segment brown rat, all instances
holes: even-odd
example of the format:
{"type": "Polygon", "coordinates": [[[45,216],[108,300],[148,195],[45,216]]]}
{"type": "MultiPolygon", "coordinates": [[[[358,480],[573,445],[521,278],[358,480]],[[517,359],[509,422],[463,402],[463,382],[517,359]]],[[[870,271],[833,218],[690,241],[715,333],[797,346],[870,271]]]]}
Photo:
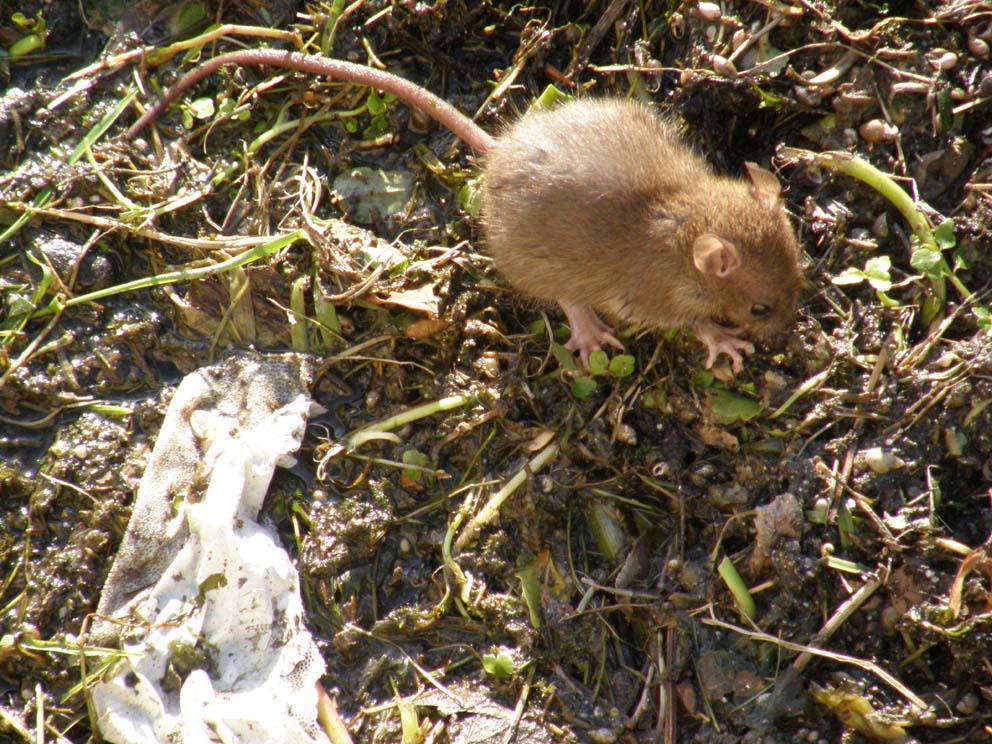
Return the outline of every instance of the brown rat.
{"type": "Polygon", "coordinates": [[[680,139],[672,124],[639,103],[618,99],[579,100],[548,110],[528,113],[498,138],[485,155],[482,220],[496,264],[513,286],[538,298],[559,301],[571,323],[572,337],[566,347],[586,357],[603,343],[623,348],[590,308],[615,318],[661,328],[688,328],[708,346],[708,367],[721,352],[730,356],[735,372],[742,368],[740,351],[753,352],[753,346],[736,336],[743,331],[763,339],[785,328],[793,320],[800,281],[797,240],[779,199],[780,187],[774,175],[749,163],[749,181],[720,177],[680,139]]]}
{"type": "Polygon", "coordinates": [[[382,89],[430,115],[483,156],[482,227],[498,268],[515,287],[532,296],[561,303],[573,333],[566,347],[579,352],[583,362],[604,344],[623,348],[593,308],[615,318],[659,328],[692,329],[708,348],[707,367],[723,352],[731,358],[735,372],[742,368],[741,352],[750,353],[754,346],[737,336],[744,332],[762,339],[784,329],[793,319],[800,280],[797,241],[781,203],[779,181],[770,172],[748,163],[748,181],[715,175],[706,162],[682,142],[673,125],[640,103],[617,99],[575,100],[546,111],[531,111],[495,139],[435,94],[392,74],[337,60],[274,50],[245,50],[217,56],[181,78],[127,133],[132,137],[183,91],[226,64],[278,66],[382,89]]]}

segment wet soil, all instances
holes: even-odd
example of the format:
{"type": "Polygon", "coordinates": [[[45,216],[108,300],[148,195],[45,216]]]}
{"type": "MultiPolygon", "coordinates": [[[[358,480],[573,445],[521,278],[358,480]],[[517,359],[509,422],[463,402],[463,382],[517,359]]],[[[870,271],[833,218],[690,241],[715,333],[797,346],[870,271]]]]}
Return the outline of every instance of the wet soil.
{"type": "MultiPolygon", "coordinates": [[[[0,69],[0,229],[7,230],[31,203],[40,209],[0,241],[0,636],[0,740],[31,741],[40,704],[50,735],[81,743],[91,737],[78,662],[44,644],[70,649],[84,630],[127,524],[133,494],[174,388],[184,374],[234,351],[306,351],[326,361],[314,395],[329,411],[312,422],[297,468],[276,475],[264,512],[298,562],[311,625],[330,669],[324,681],[358,742],[401,741],[397,696],[414,701],[428,741],[992,741],[992,554],[992,337],[989,330],[992,220],[992,9],[979,2],[665,4],[616,0],[593,3],[364,2],[331,24],[326,4],[223,5],[190,24],[148,2],[115,16],[109,4],[20,2],[24,17],[46,22],[46,44],[0,69]],[[159,66],[112,60],[140,44],[159,46],[200,33],[215,12],[224,22],[299,30],[312,51],[385,66],[436,91],[492,133],[514,118],[550,83],[573,95],[633,95],[680,119],[687,138],[723,173],[740,174],[747,160],[775,167],[803,246],[805,281],[796,326],[780,344],[760,348],[735,378],[724,365],[706,371],[702,346],[689,334],[623,330],[631,363],[588,376],[561,353],[567,331],[558,311],[516,295],[495,272],[471,215],[475,159],[447,131],[363,89],[264,69],[223,70],[135,140],[121,136],[138,114],[131,102],[85,152],[79,142],[132,91],[146,105],[190,63],[180,53],[159,66]],[[215,264],[244,249],[240,240],[299,228],[306,238],[235,271],[58,307],[69,298],[184,266],[215,264]],[[931,265],[905,216],[874,188],[796,151],[850,153],[892,176],[940,234],[945,273],[931,265]],[[379,440],[339,452],[345,434],[411,407],[459,394],[471,403],[403,426],[398,443],[379,440]],[[519,472],[528,476],[474,540],[451,554],[447,544],[470,514],[519,472]],[[724,577],[729,563],[750,591],[751,617],[724,577]],[[111,61],[71,83],[64,78],[102,59],[111,61]],[[527,464],[553,444],[558,452],[537,469],[527,464]],[[355,181],[381,185],[356,196],[355,181]]],[[[5,49],[32,33],[6,4],[0,24],[5,49]]],[[[223,40],[198,51],[202,59],[234,46],[223,40]]],[[[279,43],[241,35],[248,46],[279,43]]]]}

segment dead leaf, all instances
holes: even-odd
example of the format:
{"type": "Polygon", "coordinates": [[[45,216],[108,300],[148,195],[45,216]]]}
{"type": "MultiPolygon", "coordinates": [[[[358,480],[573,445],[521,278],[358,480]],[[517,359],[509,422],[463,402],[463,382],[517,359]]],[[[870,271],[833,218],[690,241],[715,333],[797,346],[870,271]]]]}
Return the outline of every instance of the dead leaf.
{"type": "Polygon", "coordinates": [[[873,741],[899,744],[907,739],[903,721],[887,721],[874,709],[868,699],[857,691],[838,688],[821,688],[813,684],[812,695],[816,701],[830,710],[847,728],[852,729],[873,741]]]}
{"type": "Polygon", "coordinates": [[[364,299],[376,304],[396,306],[426,315],[430,318],[437,318],[440,302],[432,285],[424,285],[424,286],[408,289],[392,291],[385,295],[367,294],[364,299]]]}
{"type": "MultiPolygon", "coordinates": [[[[987,581],[992,585],[992,557],[990,557],[990,541],[974,550],[963,560],[953,580],[949,594],[948,607],[956,620],[959,616],[963,597],[963,590],[965,579],[970,572],[977,571],[984,575],[987,581]]],[[[986,589],[985,606],[986,613],[992,606],[992,596],[986,589]]]]}
{"type": "Polygon", "coordinates": [[[729,452],[736,453],[740,448],[739,440],[732,434],[721,427],[710,424],[703,423],[696,428],[696,432],[702,442],[708,446],[715,447],[729,452]]]}
{"type": "Polygon", "coordinates": [[[529,452],[536,452],[542,450],[555,437],[555,431],[548,429],[541,429],[536,433],[534,437],[524,448],[529,452]]]}
{"type": "Polygon", "coordinates": [[[446,330],[451,326],[451,322],[447,320],[435,319],[428,319],[416,320],[406,328],[405,334],[407,338],[414,340],[424,340],[435,336],[446,330]]]}
{"type": "Polygon", "coordinates": [[[803,519],[802,508],[794,495],[787,492],[775,497],[769,504],[756,507],[754,523],[756,532],[755,547],[749,562],[750,569],[757,574],[768,562],[770,552],[782,537],[798,539],[801,535],[803,519]]]}

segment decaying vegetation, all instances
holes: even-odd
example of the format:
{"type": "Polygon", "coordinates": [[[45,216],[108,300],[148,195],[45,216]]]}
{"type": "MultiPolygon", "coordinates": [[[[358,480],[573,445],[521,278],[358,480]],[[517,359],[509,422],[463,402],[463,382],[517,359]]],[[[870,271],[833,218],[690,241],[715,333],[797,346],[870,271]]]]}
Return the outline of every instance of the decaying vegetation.
{"type": "Polygon", "coordinates": [[[128,518],[131,497],[171,392],[182,374],[236,350],[307,352],[325,359],[314,395],[329,411],[312,425],[299,467],[276,477],[265,511],[299,561],[310,624],[331,670],[325,681],[356,741],[839,741],[978,741],[992,739],[992,547],[992,342],[989,311],[992,223],[992,11],[986,3],[746,2],[326,2],[273,4],[188,2],[156,16],[146,4],[119,18],[69,2],[24,2],[0,16],[7,88],[0,107],[0,447],[0,739],[88,741],[85,683],[113,653],[85,646],[85,629],[128,518]],[[424,84],[495,132],[550,84],[570,95],[624,94],[653,101],[684,121],[686,135],[725,173],[753,160],[777,168],[804,247],[807,283],[796,328],[781,347],[761,349],[740,377],[703,369],[700,347],[685,336],[624,329],[625,353],[595,358],[585,373],[560,345],[565,332],[559,313],[514,295],[494,272],[472,222],[477,168],[451,135],[374,91],[279,71],[224,69],[135,141],[120,135],[177,71],[234,46],[279,45],[382,66],[424,84]]]}

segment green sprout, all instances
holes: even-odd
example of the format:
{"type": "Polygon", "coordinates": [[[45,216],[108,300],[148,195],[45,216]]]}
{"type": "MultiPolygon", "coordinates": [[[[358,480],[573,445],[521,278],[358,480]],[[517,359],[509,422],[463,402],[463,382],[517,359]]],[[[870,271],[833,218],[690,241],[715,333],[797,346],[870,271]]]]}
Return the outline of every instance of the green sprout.
{"type": "Polygon", "coordinates": [[[849,267],[839,275],[831,279],[835,285],[851,285],[867,281],[876,292],[878,299],[887,307],[896,307],[899,303],[886,294],[893,284],[890,274],[891,260],[886,254],[868,259],[863,270],[853,267],[849,267]]]}
{"type": "Polygon", "coordinates": [[[966,302],[973,301],[973,296],[951,269],[942,252],[955,247],[954,224],[953,219],[946,219],[935,228],[913,198],[891,177],[864,160],[845,152],[832,152],[816,153],[795,148],[783,148],[782,156],[791,160],[809,162],[856,179],[873,188],[884,197],[900,212],[912,231],[913,252],[909,263],[928,280],[930,292],[924,299],[921,314],[924,324],[928,326],[939,316],[946,303],[946,282],[950,282],[966,302]]]}
{"type": "Polygon", "coordinates": [[[553,343],[551,349],[553,355],[558,362],[561,369],[575,374],[570,387],[572,394],[579,399],[586,399],[594,393],[598,385],[597,378],[611,378],[615,380],[622,380],[632,375],[636,365],[636,360],[633,356],[626,354],[618,354],[611,359],[604,351],[598,350],[590,354],[588,369],[583,373],[572,353],[560,344],[553,343]]]}
{"type": "Polygon", "coordinates": [[[743,616],[749,620],[754,620],[756,609],[754,599],[730,558],[725,556],[718,566],[718,572],[734,599],[736,605],[743,616]]]}

